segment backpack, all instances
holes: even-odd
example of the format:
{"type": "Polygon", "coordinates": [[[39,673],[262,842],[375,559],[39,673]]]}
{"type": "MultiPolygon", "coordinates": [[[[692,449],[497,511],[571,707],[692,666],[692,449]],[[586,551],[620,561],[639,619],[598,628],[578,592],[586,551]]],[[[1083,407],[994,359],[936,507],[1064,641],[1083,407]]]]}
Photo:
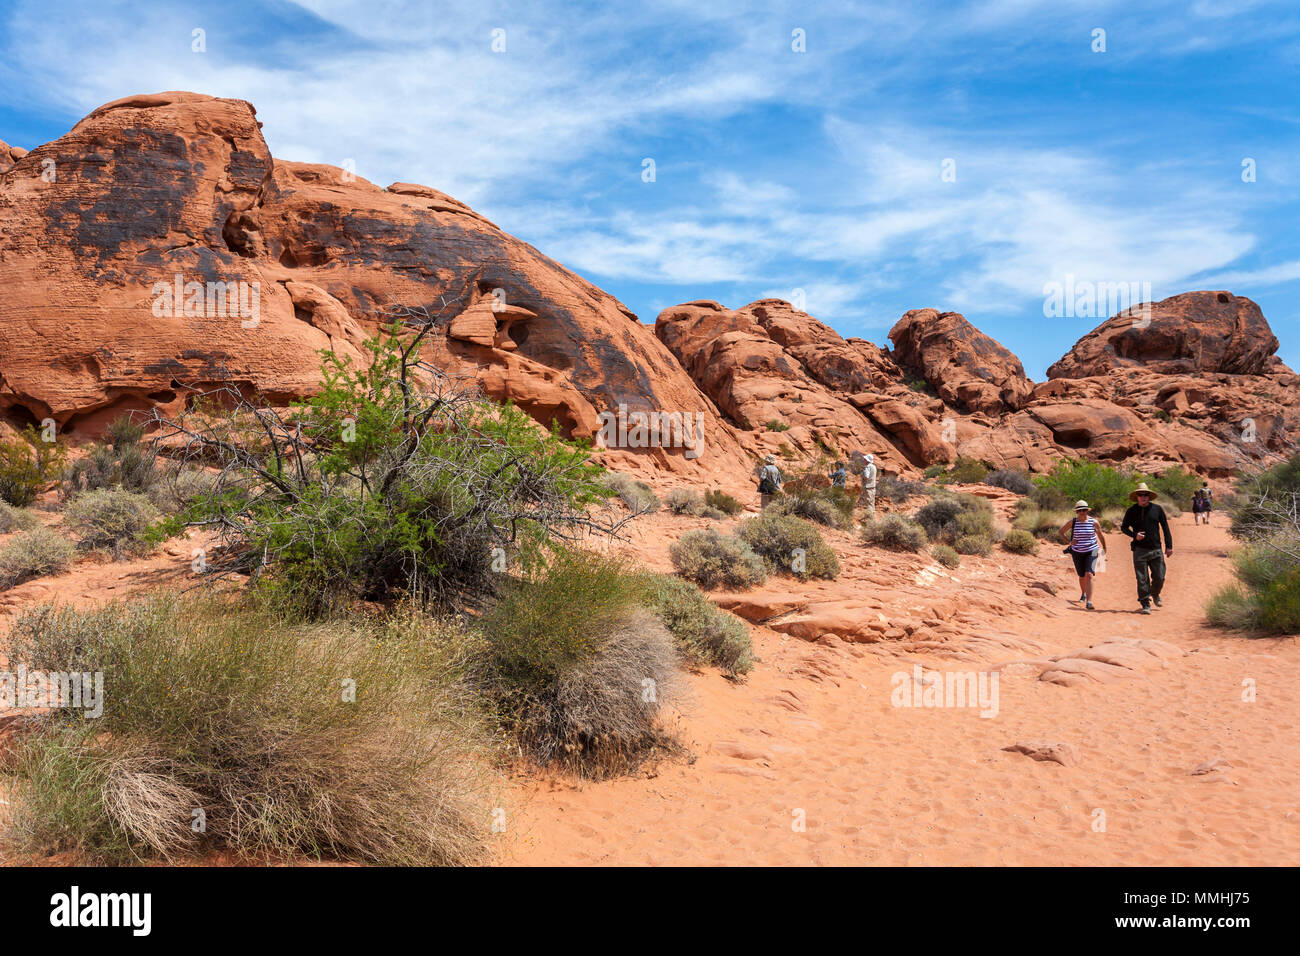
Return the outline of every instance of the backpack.
{"type": "Polygon", "coordinates": [[[774,481],[768,475],[763,475],[760,480],[758,487],[760,494],[775,494],[778,489],[774,481]]]}

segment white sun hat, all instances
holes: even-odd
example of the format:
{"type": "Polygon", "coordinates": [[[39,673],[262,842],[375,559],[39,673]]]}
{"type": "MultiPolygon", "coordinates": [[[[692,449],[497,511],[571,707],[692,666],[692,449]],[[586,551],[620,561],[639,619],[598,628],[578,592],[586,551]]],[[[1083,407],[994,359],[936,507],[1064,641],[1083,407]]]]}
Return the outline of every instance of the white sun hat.
{"type": "Polygon", "coordinates": [[[1074,506],[1074,510],[1085,510],[1091,508],[1085,500],[1080,499],[1074,506]]]}

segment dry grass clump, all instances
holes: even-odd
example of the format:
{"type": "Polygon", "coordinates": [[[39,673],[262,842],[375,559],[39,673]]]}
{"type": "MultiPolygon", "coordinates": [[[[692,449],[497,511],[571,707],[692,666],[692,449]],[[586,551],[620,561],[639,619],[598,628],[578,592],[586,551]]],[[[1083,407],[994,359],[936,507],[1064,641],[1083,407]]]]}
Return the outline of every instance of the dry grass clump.
{"type": "Polygon", "coordinates": [[[540,764],[598,779],[631,771],[655,750],[672,744],[660,727],[659,708],[676,694],[678,672],[673,637],[649,607],[644,581],[620,560],[578,550],[555,552],[546,567],[506,585],[499,601],[484,614],[480,624],[488,649],[479,667],[480,681],[521,751],[540,764]]]}
{"type": "Polygon", "coordinates": [[[708,507],[703,497],[698,493],[685,488],[678,488],[669,492],[664,500],[664,505],[672,514],[694,516],[704,516],[708,507]]]}
{"type": "Polygon", "coordinates": [[[685,656],[694,663],[709,663],[724,669],[734,676],[746,674],[753,666],[753,648],[748,625],[740,619],[717,608],[695,584],[670,575],[649,574],[645,576],[649,596],[661,618],[685,656]]]}
{"type": "Polygon", "coordinates": [[[1037,554],[1039,549],[1038,540],[1031,532],[1022,529],[1014,528],[1004,537],[1001,543],[1002,547],[1008,552],[1025,555],[1037,554]]]}
{"type": "Polygon", "coordinates": [[[79,850],[98,863],[119,864],[216,848],[277,856],[304,855],[383,864],[454,865],[483,859],[490,816],[482,798],[486,780],[477,754],[490,750],[491,740],[463,673],[476,652],[464,633],[409,611],[373,618],[348,617],[306,624],[270,608],[206,597],[155,597],[130,604],[113,603],[87,612],[45,605],[23,614],[11,631],[13,658],[43,670],[101,672],[104,680],[103,715],[89,720],[80,711],[56,710],[20,744],[16,757],[9,846],[30,855],[79,850]]]}
{"type": "Polygon", "coordinates": [[[0,589],[10,588],[31,579],[65,571],[69,568],[75,556],[75,546],[56,532],[43,527],[38,527],[16,535],[0,552],[0,589]]]}
{"type": "Polygon", "coordinates": [[[601,484],[614,492],[634,516],[659,511],[661,502],[646,482],[633,479],[621,473],[610,472],[600,477],[601,484]]]}
{"type": "Polygon", "coordinates": [[[40,523],[34,512],[27,508],[19,508],[0,500],[0,534],[5,534],[33,529],[40,523]]]}
{"type": "Polygon", "coordinates": [[[84,492],[73,499],[65,511],[64,524],[78,538],[82,549],[111,552],[115,557],[144,554],[151,546],[146,540],[146,532],[159,513],[146,495],[115,488],[105,488],[84,492]]]}
{"type": "Polygon", "coordinates": [[[957,568],[961,564],[961,559],[957,551],[953,548],[947,545],[941,544],[937,544],[930,547],[930,552],[936,561],[945,567],[951,569],[957,568]]]}

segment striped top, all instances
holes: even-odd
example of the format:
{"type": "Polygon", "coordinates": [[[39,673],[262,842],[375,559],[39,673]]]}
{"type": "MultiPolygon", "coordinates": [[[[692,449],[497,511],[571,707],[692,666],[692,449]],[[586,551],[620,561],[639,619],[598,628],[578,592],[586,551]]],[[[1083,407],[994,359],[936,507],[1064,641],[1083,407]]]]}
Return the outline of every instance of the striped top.
{"type": "Polygon", "coordinates": [[[1086,553],[1097,549],[1099,544],[1096,532],[1096,519],[1090,517],[1082,522],[1077,518],[1073,520],[1071,550],[1080,553],[1086,553]]]}

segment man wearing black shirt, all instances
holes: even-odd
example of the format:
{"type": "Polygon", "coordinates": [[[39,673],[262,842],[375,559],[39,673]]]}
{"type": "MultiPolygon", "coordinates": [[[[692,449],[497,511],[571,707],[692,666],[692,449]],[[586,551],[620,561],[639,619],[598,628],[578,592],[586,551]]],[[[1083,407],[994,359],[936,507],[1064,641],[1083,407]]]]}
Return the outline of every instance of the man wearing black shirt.
{"type": "Polygon", "coordinates": [[[1143,483],[1128,496],[1136,503],[1126,511],[1121,526],[1121,532],[1133,539],[1131,546],[1141,609],[1140,613],[1150,614],[1153,600],[1156,607],[1162,606],[1161,594],[1166,574],[1165,558],[1173,554],[1172,538],[1167,518],[1161,506],[1154,503],[1155,494],[1143,483]],[[1162,555],[1160,536],[1163,531],[1165,548],[1162,555]]]}

